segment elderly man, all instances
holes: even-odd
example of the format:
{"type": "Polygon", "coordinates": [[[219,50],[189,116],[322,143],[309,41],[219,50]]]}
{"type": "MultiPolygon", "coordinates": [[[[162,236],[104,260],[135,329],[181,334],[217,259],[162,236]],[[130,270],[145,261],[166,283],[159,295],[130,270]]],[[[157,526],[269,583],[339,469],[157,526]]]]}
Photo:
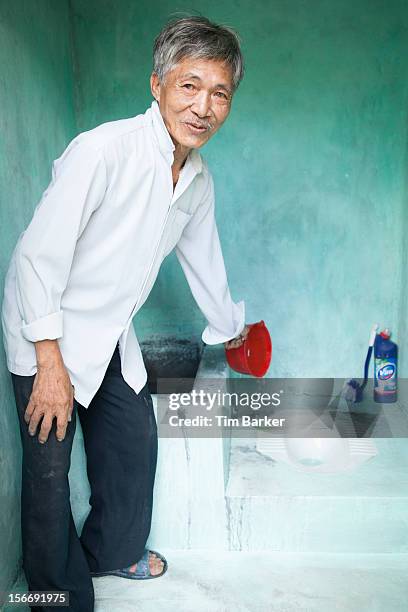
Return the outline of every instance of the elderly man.
{"type": "Polygon", "coordinates": [[[198,16],[171,21],[155,39],[154,67],[150,83],[154,101],[146,113],[127,119],[110,122],[78,135],[53,164],[52,179],[36,209],[32,221],[19,239],[7,274],[2,318],[8,367],[12,375],[23,448],[22,490],[23,565],[31,591],[63,590],[70,592],[70,611],[87,612],[94,609],[92,577],[110,574],[135,579],[159,577],[168,567],[163,555],[144,549],[150,529],[157,450],[157,428],[140,348],[131,321],[148,296],[164,258],[174,247],[194,297],[208,322],[202,336],[204,343],[239,347],[247,333],[243,301],[235,305],[230,296],[214,215],[214,182],[198,151],[224,123],[230,111],[232,99],[244,72],[238,38],[232,30],[198,16]],[[68,478],[71,450],[78,413],[82,425],[91,493],[91,509],[78,539],[71,512],[68,478]]]}

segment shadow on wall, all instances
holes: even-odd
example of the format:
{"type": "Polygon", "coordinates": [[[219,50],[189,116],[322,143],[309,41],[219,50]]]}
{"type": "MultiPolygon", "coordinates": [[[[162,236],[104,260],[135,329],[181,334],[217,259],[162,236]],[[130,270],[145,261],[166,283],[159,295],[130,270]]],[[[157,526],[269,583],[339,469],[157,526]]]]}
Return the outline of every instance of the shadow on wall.
{"type": "MultiPolygon", "coordinates": [[[[187,339],[181,339],[175,336],[155,336],[140,343],[144,361],[147,370],[149,391],[153,394],[157,393],[158,378],[184,378],[191,379],[191,389],[197,372],[203,348],[203,344],[198,343],[187,339]]],[[[185,392],[189,392],[186,387],[185,392]]]]}

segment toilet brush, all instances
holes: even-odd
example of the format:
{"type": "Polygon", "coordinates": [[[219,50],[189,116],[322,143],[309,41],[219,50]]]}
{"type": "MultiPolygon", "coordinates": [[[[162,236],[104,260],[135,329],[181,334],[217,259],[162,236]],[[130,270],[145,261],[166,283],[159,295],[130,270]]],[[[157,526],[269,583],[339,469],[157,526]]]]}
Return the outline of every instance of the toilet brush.
{"type": "Polygon", "coordinates": [[[363,398],[363,392],[368,380],[368,371],[376,335],[378,328],[378,324],[374,324],[371,330],[369,341],[369,345],[364,367],[364,379],[361,384],[355,379],[351,379],[345,383],[342,392],[342,397],[346,400],[355,403],[361,402],[363,398]]]}

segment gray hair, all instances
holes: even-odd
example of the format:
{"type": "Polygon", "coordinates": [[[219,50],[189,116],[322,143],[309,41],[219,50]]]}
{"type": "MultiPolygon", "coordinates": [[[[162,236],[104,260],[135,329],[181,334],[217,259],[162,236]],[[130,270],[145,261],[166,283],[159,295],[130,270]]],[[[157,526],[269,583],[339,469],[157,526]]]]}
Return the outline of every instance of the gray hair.
{"type": "Polygon", "coordinates": [[[244,74],[244,62],[240,47],[240,41],[237,33],[230,27],[216,24],[201,16],[190,16],[169,21],[156,38],[154,42],[153,55],[153,71],[158,75],[160,82],[164,82],[166,74],[182,60],[187,57],[198,59],[207,59],[224,61],[231,68],[233,89],[236,90],[244,74]]]}

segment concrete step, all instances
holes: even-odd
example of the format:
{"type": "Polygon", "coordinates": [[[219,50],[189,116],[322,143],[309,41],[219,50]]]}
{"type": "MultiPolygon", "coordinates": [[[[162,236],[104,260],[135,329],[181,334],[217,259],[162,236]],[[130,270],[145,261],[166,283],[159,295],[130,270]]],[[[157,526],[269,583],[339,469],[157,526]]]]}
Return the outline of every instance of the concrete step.
{"type": "MultiPolygon", "coordinates": [[[[391,555],[387,554],[367,555],[294,554],[287,553],[182,551],[159,549],[168,559],[169,569],[162,578],[141,582],[115,577],[93,578],[96,599],[95,612],[184,612],[326,612],[331,609],[340,612],[405,612],[408,598],[408,583],[406,579],[408,567],[408,555],[391,555]]],[[[23,577],[20,581],[20,588],[25,589],[23,577]]],[[[14,612],[17,608],[9,607],[6,612],[14,612]]]]}
{"type": "Polygon", "coordinates": [[[404,439],[375,439],[377,454],[351,472],[335,474],[320,474],[296,471],[293,467],[281,461],[276,461],[256,451],[254,440],[237,439],[232,441],[229,479],[226,492],[228,520],[229,546],[230,550],[347,553],[408,553],[408,441],[404,439]]]}

